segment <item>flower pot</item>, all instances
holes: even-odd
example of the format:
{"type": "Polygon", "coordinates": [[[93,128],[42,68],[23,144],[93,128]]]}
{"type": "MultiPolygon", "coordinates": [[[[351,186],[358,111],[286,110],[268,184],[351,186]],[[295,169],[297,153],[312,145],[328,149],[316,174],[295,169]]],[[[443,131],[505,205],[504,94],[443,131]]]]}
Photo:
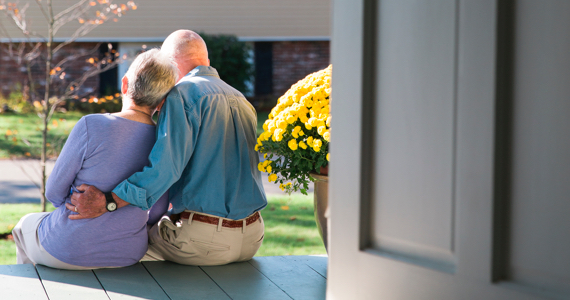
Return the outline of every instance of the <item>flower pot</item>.
{"type": "Polygon", "coordinates": [[[328,175],[320,175],[315,173],[311,173],[311,176],[316,179],[314,183],[314,210],[315,218],[319,232],[326,248],[328,253],[327,232],[327,218],[325,215],[328,205],[328,175]]]}

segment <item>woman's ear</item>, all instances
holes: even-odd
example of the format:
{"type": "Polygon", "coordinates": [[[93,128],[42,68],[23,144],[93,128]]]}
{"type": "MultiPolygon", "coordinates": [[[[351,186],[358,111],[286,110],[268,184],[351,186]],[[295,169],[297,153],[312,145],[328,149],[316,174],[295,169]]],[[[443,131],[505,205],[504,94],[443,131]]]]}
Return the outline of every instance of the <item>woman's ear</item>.
{"type": "Polygon", "coordinates": [[[128,88],[128,78],[125,76],[124,75],[121,81],[121,91],[123,95],[126,95],[128,88]]]}

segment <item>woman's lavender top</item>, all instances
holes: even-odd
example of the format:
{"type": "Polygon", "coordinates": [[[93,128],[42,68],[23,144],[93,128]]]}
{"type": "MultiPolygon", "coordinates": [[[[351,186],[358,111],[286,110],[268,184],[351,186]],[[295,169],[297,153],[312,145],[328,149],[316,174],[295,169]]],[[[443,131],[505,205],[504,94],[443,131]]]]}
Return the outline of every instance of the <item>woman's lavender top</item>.
{"type": "MultiPolygon", "coordinates": [[[[93,267],[115,267],[132,265],[140,260],[147,251],[147,221],[149,217],[147,212],[131,205],[104,214],[96,219],[70,220],[68,216],[75,213],[66,209],[65,202],[70,202],[70,188],[72,184],[78,186],[85,183],[96,187],[105,192],[110,191],[119,183],[134,173],[142,170],[149,163],[148,156],[155,142],[155,126],[141,123],[108,114],[93,114],[81,118],[72,131],[63,149],[47,182],[46,197],[57,209],[51,213],[41,222],[38,233],[41,244],[47,252],[59,260],[73,265],[93,267]]],[[[157,216],[165,212],[168,205],[167,197],[165,194],[153,209],[151,218],[156,220],[157,216]]]]}

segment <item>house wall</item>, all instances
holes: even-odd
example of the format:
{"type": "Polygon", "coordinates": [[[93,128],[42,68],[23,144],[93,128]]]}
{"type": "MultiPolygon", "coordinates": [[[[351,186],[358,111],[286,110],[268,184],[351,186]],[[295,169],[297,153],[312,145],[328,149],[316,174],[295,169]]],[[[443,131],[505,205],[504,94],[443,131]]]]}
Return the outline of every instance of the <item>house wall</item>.
{"type": "MultiPolygon", "coordinates": [[[[257,41],[262,40],[286,40],[291,38],[311,40],[317,38],[321,39],[330,37],[330,0],[242,0],[238,1],[232,0],[164,0],[160,1],[152,0],[135,0],[137,9],[133,11],[128,11],[116,22],[110,21],[98,27],[86,36],[87,39],[119,42],[134,41],[146,42],[163,40],[168,34],[178,29],[189,29],[210,34],[233,34],[245,40],[257,41]]],[[[20,1],[24,4],[30,2],[30,6],[26,12],[27,16],[34,22],[29,22],[30,29],[46,36],[45,19],[34,1],[20,1]]],[[[75,20],[66,25],[57,32],[56,38],[70,37],[79,24],[75,20]]],[[[53,2],[55,14],[78,2],[78,0],[59,0],[53,2]]],[[[16,28],[8,25],[8,20],[3,20],[6,30],[12,38],[21,36],[16,28]]],[[[96,5],[87,16],[95,14],[96,5]]],[[[127,3],[127,0],[121,0],[114,3],[127,3]]],[[[0,34],[0,38],[6,38],[6,34],[0,34]]]]}
{"type": "MultiPolygon", "coordinates": [[[[0,53],[0,91],[5,96],[16,89],[26,87],[29,83],[26,65],[18,63],[17,56],[11,56],[7,51],[7,45],[3,43],[0,53]]],[[[94,49],[93,54],[79,57],[71,62],[66,63],[61,67],[66,74],[65,77],[66,82],[79,78],[84,72],[90,68],[90,64],[86,60],[90,57],[99,55],[98,43],[74,43],[63,48],[54,55],[54,62],[58,62],[64,58],[76,55],[87,54],[94,49]]],[[[39,84],[37,91],[41,93],[45,84],[45,62],[39,62],[32,66],[32,75],[36,84],[39,84]]],[[[84,84],[81,91],[82,94],[97,94],[99,90],[99,76],[89,77],[84,84]]],[[[54,80],[55,83],[53,87],[57,87],[60,80],[54,80]]]]}
{"type": "Polygon", "coordinates": [[[273,95],[278,97],[284,94],[293,84],[307,76],[309,74],[325,68],[330,64],[330,46],[328,41],[287,41],[283,42],[273,42],[273,95]]]}

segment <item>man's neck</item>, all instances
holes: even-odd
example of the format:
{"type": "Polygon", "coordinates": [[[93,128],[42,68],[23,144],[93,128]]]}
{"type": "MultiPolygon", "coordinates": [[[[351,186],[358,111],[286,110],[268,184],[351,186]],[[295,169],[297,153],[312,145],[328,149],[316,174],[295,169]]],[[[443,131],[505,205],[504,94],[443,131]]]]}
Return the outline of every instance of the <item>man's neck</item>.
{"type": "Polygon", "coordinates": [[[199,66],[209,66],[209,61],[195,60],[191,60],[193,61],[177,61],[177,65],[179,70],[179,80],[180,80],[187,74],[194,69],[199,66]]]}

